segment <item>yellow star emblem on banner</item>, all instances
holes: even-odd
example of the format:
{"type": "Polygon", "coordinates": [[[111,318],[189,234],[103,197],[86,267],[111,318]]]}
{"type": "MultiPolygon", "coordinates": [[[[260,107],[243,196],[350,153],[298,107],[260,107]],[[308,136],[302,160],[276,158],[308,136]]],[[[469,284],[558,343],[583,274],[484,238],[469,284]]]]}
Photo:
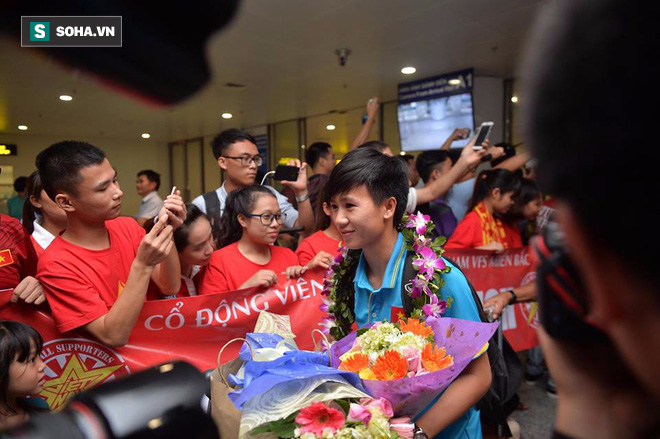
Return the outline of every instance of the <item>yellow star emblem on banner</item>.
{"type": "Polygon", "coordinates": [[[124,283],[120,281],[118,283],[118,298],[123,292],[125,287],[125,283],[124,283]]]}
{"type": "Polygon", "coordinates": [[[109,366],[88,370],[84,363],[79,359],[78,355],[74,353],[59,377],[46,382],[43,389],[39,395],[46,399],[51,410],[56,410],[62,407],[70,397],[77,393],[101,383],[124,365],[109,366]]]}

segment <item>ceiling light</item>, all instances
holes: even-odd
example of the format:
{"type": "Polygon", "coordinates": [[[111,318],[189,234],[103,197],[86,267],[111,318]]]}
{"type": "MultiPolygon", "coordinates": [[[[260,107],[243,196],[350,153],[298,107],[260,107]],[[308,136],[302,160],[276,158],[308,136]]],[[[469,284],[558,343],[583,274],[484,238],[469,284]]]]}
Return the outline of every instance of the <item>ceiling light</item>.
{"type": "Polygon", "coordinates": [[[400,154],[402,156],[406,155],[406,152],[405,151],[401,151],[400,154]]]}
{"type": "Polygon", "coordinates": [[[143,133],[141,136],[142,138],[147,139],[151,137],[149,133],[143,133]]]}
{"type": "Polygon", "coordinates": [[[326,126],[326,129],[331,131],[336,129],[336,126],[332,124],[330,124],[326,126]]]}
{"type": "Polygon", "coordinates": [[[24,125],[20,125],[19,124],[18,129],[23,131],[28,130],[28,126],[24,125]]]}
{"type": "Polygon", "coordinates": [[[518,101],[518,97],[516,96],[512,96],[511,98],[511,102],[513,103],[517,103],[518,101]]]}
{"type": "Polygon", "coordinates": [[[73,97],[69,95],[60,95],[59,98],[60,100],[65,101],[72,101],[73,99],[73,97]]]}
{"type": "Polygon", "coordinates": [[[447,82],[451,85],[459,85],[461,84],[461,80],[459,79],[451,79],[447,82]]]}
{"type": "Polygon", "coordinates": [[[230,119],[234,116],[230,113],[226,112],[227,113],[224,113],[220,116],[224,119],[230,119]]]}
{"type": "Polygon", "coordinates": [[[405,67],[401,69],[401,72],[404,74],[408,75],[413,74],[416,72],[416,68],[414,67],[408,66],[410,67],[405,67]]]}

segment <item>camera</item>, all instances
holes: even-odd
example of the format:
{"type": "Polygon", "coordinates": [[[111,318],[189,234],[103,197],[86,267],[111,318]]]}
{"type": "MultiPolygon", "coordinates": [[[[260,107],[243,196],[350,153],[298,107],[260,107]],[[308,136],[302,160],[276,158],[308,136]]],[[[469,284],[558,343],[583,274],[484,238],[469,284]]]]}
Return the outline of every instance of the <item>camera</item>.
{"type": "Polygon", "coordinates": [[[179,361],[160,365],[96,387],[73,398],[62,412],[56,413],[42,413],[33,416],[27,424],[0,434],[0,438],[15,439],[21,438],[40,439],[44,438],[61,439],[155,439],[177,437],[189,439],[219,439],[217,427],[209,415],[203,411],[200,404],[202,397],[208,390],[208,381],[205,376],[189,363],[179,361]]]}

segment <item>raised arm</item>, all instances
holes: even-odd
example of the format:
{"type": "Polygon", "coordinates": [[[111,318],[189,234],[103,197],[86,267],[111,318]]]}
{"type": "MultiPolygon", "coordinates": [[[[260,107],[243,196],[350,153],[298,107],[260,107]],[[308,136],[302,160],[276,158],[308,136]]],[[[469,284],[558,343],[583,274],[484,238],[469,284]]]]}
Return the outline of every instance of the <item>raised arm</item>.
{"type": "Polygon", "coordinates": [[[353,150],[366,141],[370,135],[371,129],[375,121],[376,116],[378,112],[379,107],[378,98],[373,96],[368,102],[366,107],[367,113],[367,121],[364,123],[362,128],[353,142],[350,149],[353,150]]]}
{"type": "Polygon", "coordinates": [[[307,186],[307,163],[302,163],[297,159],[289,162],[288,166],[295,166],[300,168],[298,178],[297,180],[292,182],[286,181],[281,182],[282,186],[291,188],[294,192],[298,206],[298,211],[299,215],[295,225],[304,227],[303,236],[306,237],[314,233],[315,225],[314,214],[312,209],[307,186]]]}
{"type": "Polygon", "coordinates": [[[525,151],[510,158],[497,165],[495,168],[500,169],[505,169],[513,172],[521,168],[529,161],[531,157],[529,153],[525,151]]]}
{"type": "Polygon", "coordinates": [[[173,226],[167,225],[167,218],[164,214],[160,219],[143,239],[137,251],[136,257],[132,264],[124,289],[110,309],[106,314],[86,325],[85,329],[103,343],[110,346],[117,347],[124,346],[128,341],[143,306],[150,278],[155,266],[162,262],[169,254],[174,246],[173,237],[173,226]]]}
{"type": "Polygon", "coordinates": [[[448,192],[451,187],[465,175],[474,170],[481,162],[482,157],[487,153],[486,148],[479,150],[474,150],[471,142],[463,150],[459,159],[453,167],[439,178],[422,188],[417,189],[417,205],[427,203],[442,196],[448,192]]]}
{"type": "Polygon", "coordinates": [[[453,132],[445,141],[439,150],[448,150],[451,146],[454,141],[464,139],[468,137],[470,132],[469,128],[456,128],[453,132]]]}

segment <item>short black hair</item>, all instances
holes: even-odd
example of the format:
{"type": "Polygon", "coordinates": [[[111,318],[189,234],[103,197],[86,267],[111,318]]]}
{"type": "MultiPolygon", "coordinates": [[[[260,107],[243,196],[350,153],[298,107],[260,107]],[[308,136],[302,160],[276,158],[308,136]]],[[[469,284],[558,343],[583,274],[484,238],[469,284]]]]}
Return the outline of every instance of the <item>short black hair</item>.
{"type": "Polygon", "coordinates": [[[156,191],[158,191],[161,183],[160,174],[150,169],[146,170],[143,170],[137,173],[138,177],[143,175],[151,182],[156,183],[156,191]]]}
{"type": "Polygon", "coordinates": [[[43,188],[51,199],[55,200],[57,194],[65,192],[77,195],[77,185],[82,179],[80,172],[82,168],[101,164],[106,157],[105,153],[100,149],[86,142],[68,140],[55,143],[39,153],[36,158],[36,164],[43,188]]]}
{"type": "Polygon", "coordinates": [[[222,132],[215,137],[211,143],[213,153],[216,160],[225,153],[227,149],[237,142],[242,141],[248,141],[256,145],[256,139],[249,133],[240,129],[232,128],[222,132]]]}
{"type": "Polygon", "coordinates": [[[386,143],[382,141],[378,140],[372,140],[374,141],[369,141],[362,144],[358,146],[358,148],[362,148],[371,149],[375,150],[381,153],[383,153],[384,150],[390,146],[386,143]]]}
{"type": "Polygon", "coordinates": [[[433,171],[437,165],[444,163],[448,156],[447,151],[437,150],[432,150],[430,151],[425,151],[418,155],[415,164],[418,173],[424,182],[427,183],[433,171]]]}
{"type": "Polygon", "coordinates": [[[315,142],[308,147],[305,152],[305,160],[308,165],[313,168],[319,162],[320,158],[325,157],[330,153],[331,155],[332,147],[329,143],[323,142],[315,142]]]}
{"type": "Polygon", "coordinates": [[[592,239],[628,263],[625,266],[656,285],[660,285],[660,272],[657,268],[655,250],[660,244],[660,235],[654,233],[646,234],[643,239],[611,239],[613,231],[639,230],[639,219],[648,217],[650,197],[660,192],[660,184],[654,172],[635,159],[626,160],[632,154],[638,159],[640,145],[649,145],[650,152],[657,141],[653,127],[657,122],[657,113],[644,109],[660,98],[660,88],[657,79],[660,74],[660,63],[651,59],[658,53],[657,18],[653,2],[614,0],[592,0],[570,1],[549,2],[531,40],[523,70],[524,85],[527,107],[524,127],[533,157],[538,159],[537,173],[542,190],[567,203],[592,239]],[[608,214],[604,207],[612,204],[612,200],[625,200],[627,211],[625,215],[608,214]]]}
{"type": "Polygon", "coordinates": [[[397,228],[405,212],[409,192],[407,169],[400,159],[386,156],[376,150],[368,148],[359,148],[347,153],[331,173],[327,185],[327,199],[329,200],[339,194],[343,194],[353,189],[364,185],[377,205],[381,203],[393,196],[397,202],[394,217],[394,224],[397,228]]]}
{"type": "Polygon", "coordinates": [[[25,191],[28,178],[24,176],[18,176],[20,177],[16,178],[13,184],[14,190],[17,192],[21,192],[25,191]]]}

